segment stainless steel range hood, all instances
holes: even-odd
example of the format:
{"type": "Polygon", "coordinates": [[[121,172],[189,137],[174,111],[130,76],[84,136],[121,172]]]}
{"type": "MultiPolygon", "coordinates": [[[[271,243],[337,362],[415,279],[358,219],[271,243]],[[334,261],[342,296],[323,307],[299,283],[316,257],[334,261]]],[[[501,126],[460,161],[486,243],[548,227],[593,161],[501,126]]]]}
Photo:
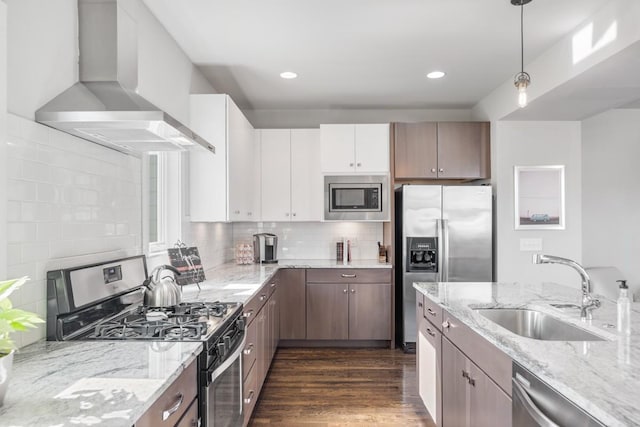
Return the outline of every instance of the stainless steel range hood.
{"type": "Polygon", "coordinates": [[[174,118],[137,94],[138,75],[137,30],[135,22],[118,4],[118,0],[78,0],[79,46],[79,71],[80,81],[53,99],[35,113],[36,121],[65,132],[119,151],[132,154],[155,151],[173,151],[204,148],[208,151],[215,153],[215,147],[174,118]]]}

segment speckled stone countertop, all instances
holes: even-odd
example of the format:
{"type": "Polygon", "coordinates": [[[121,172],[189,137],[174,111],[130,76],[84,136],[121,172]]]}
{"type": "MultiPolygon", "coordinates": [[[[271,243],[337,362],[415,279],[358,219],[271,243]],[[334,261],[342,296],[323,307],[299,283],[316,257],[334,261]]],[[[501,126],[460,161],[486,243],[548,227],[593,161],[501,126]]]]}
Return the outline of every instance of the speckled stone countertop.
{"type": "Polygon", "coordinates": [[[21,349],[15,358],[12,374],[4,404],[0,409],[0,427],[49,427],[78,426],[129,427],[142,416],[145,412],[195,358],[202,351],[201,343],[191,342],[153,343],[136,341],[122,342],[77,342],[39,342],[21,349]]]}
{"type": "Polygon", "coordinates": [[[200,284],[200,289],[195,285],[187,285],[183,287],[183,301],[203,301],[210,302],[217,301],[245,303],[252,298],[261,286],[274,275],[277,270],[283,268],[392,268],[391,263],[380,263],[376,260],[355,260],[347,264],[333,260],[319,260],[298,259],[294,260],[280,260],[278,264],[259,264],[239,265],[232,263],[227,263],[216,267],[205,272],[206,280],[200,284]]]}
{"type": "Polygon", "coordinates": [[[556,284],[548,283],[537,285],[510,283],[414,283],[414,287],[522,365],[601,422],[608,426],[640,426],[640,304],[634,303],[631,310],[631,336],[620,334],[616,331],[617,307],[615,302],[600,298],[603,302],[602,307],[593,311],[593,321],[581,323],[578,309],[559,309],[552,307],[549,303],[566,302],[580,304],[580,291],[556,284]],[[501,327],[477,313],[472,309],[489,307],[508,308],[532,308],[547,313],[595,333],[606,340],[586,342],[544,341],[521,337],[501,327]]]}

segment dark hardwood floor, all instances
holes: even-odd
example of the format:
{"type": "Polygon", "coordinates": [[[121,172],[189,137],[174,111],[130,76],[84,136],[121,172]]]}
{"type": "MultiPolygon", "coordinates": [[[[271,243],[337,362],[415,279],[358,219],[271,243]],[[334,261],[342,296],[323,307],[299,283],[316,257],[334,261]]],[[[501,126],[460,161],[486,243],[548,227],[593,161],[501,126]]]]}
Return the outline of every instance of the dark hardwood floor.
{"type": "Polygon", "coordinates": [[[319,348],[315,349],[279,348],[276,354],[249,426],[269,425],[274,426],[332,427],[343,426],[415,426],[436,427],[417,395],[417,381],[415,363],[415,354],[409,356],[398,349],[335,349],[319,348]]]}

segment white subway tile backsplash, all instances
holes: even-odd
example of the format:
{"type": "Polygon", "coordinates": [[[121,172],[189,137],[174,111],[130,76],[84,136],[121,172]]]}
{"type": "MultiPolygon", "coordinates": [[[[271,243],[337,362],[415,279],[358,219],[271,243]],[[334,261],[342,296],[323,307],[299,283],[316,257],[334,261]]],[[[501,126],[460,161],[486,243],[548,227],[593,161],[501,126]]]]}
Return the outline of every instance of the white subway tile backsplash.
{"type": "Polygon", "coordinates": [[[33,182],[29,182],[20,180],[15,177],[9,176],[7,187],[8,190],[7,193],[8,200],[27,201],[36,200],[37,189],[37,185],[33,182]]]}
{"type": "Polygon", "coordinates": [[[20,222],[9,222],[7,225],[7,239],[8,243],[18,243],[28,241],[34,241],[36,238],[36,223],[20,222]]]}
{"type": "Polygon", "coordinates": [[[283,259],[334,259],[336,255],[336,243],[342,241],[343,237],[351,241],[352,259],[377,259],[378,253],[377,242],[383,242],[383,223],[345,222],[335,223],[309,222],[301,223],[292,222],[288,223],[235,223],[233,228],[234,244],[241,243],[252,243],[254,233],[267,232],[278,235],[278,258],[283,259]]]}
{"type": "Polygon", "coordinates": [[[10,222],[14,222],[22,220],[21,211],[21,203],[18,201],[8,201],[7,208],[7,220],[10,222]]]}

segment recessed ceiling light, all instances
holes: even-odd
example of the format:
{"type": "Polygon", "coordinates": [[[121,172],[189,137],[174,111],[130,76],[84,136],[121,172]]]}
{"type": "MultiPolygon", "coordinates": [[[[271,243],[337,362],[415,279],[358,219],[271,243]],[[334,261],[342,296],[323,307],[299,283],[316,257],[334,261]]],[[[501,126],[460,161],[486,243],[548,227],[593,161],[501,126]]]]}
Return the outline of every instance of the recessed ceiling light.
{"type": "Polygon", "coordinates": [[[286,79],[294,79],[298,77],[297,73],[288,71],[284,72],[283,71],[280,75],[281,78],[286,79]]]}
{"type": "Polygon", "coordinates": [[[441,71],[433,71],[427,74],[427,78],[432,79],[438,79],[444,77],[446,73],[441,71]]]}

